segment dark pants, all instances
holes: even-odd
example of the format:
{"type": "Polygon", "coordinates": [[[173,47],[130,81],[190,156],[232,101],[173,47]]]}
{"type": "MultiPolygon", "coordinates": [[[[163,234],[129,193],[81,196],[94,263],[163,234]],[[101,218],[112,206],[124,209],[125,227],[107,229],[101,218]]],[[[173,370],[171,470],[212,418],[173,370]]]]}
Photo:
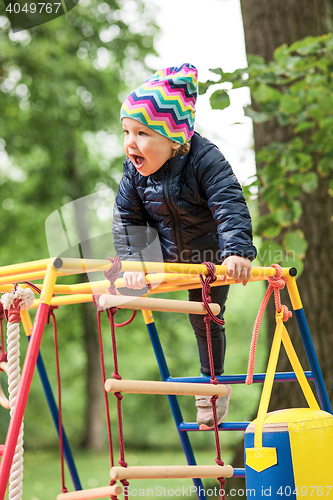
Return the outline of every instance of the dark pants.
{"type": "MultiPolygon", "coordinates": [[[[198,346],[201,369],[201,373],[205,375],[211,375],[210,370],[208,350],[207,344],[206,325],[203,315],[198,315],[190,314],[189,316],[191,324],[196,336],[198,346]]],[[[224,360],[226,345],[225,330],[224,326],[217,324],[211,320],[210,324],[211,328],[211,332],[213,353],[214,367],[215,375],[221,375],[224,371],[224,360]]],[[[213,303],[218,303],[221,307],[221,311],[218,316],[218,318],[223,319],[223,314],[225,310],[225,304],[229,289],[229,285],[221,286],[211,287],[211,291],[210,295],[213,303]]],[[[201,288],[197,289],[189,290],[189,300],[193,301],[202,302],[201,288]]]]}

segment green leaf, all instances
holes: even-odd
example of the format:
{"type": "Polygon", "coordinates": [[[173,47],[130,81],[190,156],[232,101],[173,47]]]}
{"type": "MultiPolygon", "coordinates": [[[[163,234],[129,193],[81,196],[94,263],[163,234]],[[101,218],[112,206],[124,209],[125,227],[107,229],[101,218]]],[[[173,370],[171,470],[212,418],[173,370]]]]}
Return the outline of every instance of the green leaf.
{"type": "Polygon", "coordinates": [[[249,117],[256,123],[263,123],[271,119],[272,117],[266,113],[264,113],[258,112],[254,110],[249,106],[247,106],[243,108],[244,110],[245,116],[249,117]]]}
{"type": "Polygon", "coordinates": [[[317,50],[319,46],[319,42],[317,38],[315,37],[307,37],[303,39],[294,43],[290,46],[290,51],[292,52],[294,51],[302,55],[307,55],[317,50]]]}
{"type": "Polygon", "coordinates": [[[280,102],[280,106],[279,108],[280,112],[288,114],[295,114],[299,112],[302,108],[302,106],[298,99],[288,94],[284,94],[281,98],[280,102]]]}
{"type": "Polygon", "coordinates": [[[247,57],[248,62],[248,66],[258,65],[265,66],[265,61],[263,57],[258,55],[252,54],[248,54],[247,57]]]}
{"type": "Polygon", "coordinates": [[[220,76],[223,76],[223,72],[222,68],[211,69],[210,67],[209,71],[211,71],[211,72],[216,74],[220,76]]]}
{"type": "Polygon", "coordinates": [[[279,101],[281,97],[281,92],[263,83],[260,83],[252,92],[254,97],[257,102],[261,103],[265,103],[273,101],[279,101]]]}
{"type": "Polygon", "coordinates": [[[315,122],[311,121],[306,121],[297,125],[294,129],[295,133],[300,133],[310,129],[314,128],[315,124],[315,122]]]}
{"type": "Polygon", "coordinates": [[[333,96],[326,94],[320,94],[318,97],[317,101],[319,106],[325,113],[330,114],[333,112],[333,96]]]}
{"type": "Polygon", "coordinates": [[[297,257],[304,259],[306,251],[308,247],[308,243],[305,239],[304,234],[301,230],[295,230],[297,231],[288,232],[285,237],[284,240],[284,244],[285,246],[288,251],[294,251],[297,257]]]}
{"type": "Polygon", "coordinates": [[[298,166],[299,170],[303,170],[302,171],[311,169],[313,165],[313,160],[312,156],[306,153],[302,152],[298,152],[295,156],[298,166]]]}
{"type": "Polygon", "coordinates": [[[294,171],[298,170],[298,166],[296,160],[296,158],[292,155],[291,155],[289,151],[288,151],[284,153],[281,158],[281,166],[287,171],[294,171]]]}
{"type": "Polygon", "coordinates": [[[206,93],[210,86],[215,85],[216,83],[215,81],[209,80],[205,82],[199,82],[199,95],[202,95],[206,93]]]}
{"type": "Polygon", "coordinates": [[[291,178],[293,182],[301,187],[304,192],[308,193],[312,192],[316,190],[318,186],[318,177],[316,173],[314,172],[309,172],[303,173],[297,172],[299,173],[294,174],[291,178]]]}
{"type": "Polygon", "coordinates": [[[298,221],[303,212],[301,204],[298,200],[290,200],[289,203],[290,207],[282,206],[274,211],[275,216],[278,224],[279,224],[283,227],[287,227],[294,223],[298,221]]]}
{"type": "Polygon", "coordinates": [[[320,173],[325,176],[326,176],[332,173],[333,169],[333,159],[328,157],[324,157],[319,160],[317,168],[320,173]]]}
{"type": "Polygon", "coordinates": [[[273,51],[273,56],[276,61],[279,61],[285,57],[289,52],[289,50],[287,44],[283,44],[273,51]]]}
{"type": "MultiPolygon", "coordinates": [[[[329,116],[327,117],[326,117],[321,120],[320,119],[319,125],[321,128],[330,129],[331,129],[331,133],[333,129],[333,116],[329,116]]],[[[327,134],[327,131],[326,132],[327,134]]]]}
{"type": "Polygon", "coordinates": [[[278,263],[282,262],[285,252],[281,245],[272,240],[266,240],[259,249],[258,253],[258,257],[262,265],[267,267],[274,263],[278,263]]]}
{"type": "Polygon", "coordinates": [[[256,234],[262,236],[273,238],[279,235],[280,233],[280,227],[276,220],[275,215],[271,213],[270,214],[260,217],[258,223],[256,231],[256,234]]]}
{"type": "Polygon", "coordinates": [[[318,121],[322,120],[325,116],[325,111],[316,104],[313,104],[308,107],[308,113],[310,117],[317,121],[318,121]]]}
{"type": "Polygon", "coordinates": [[[213,109],[218,109],[222,110],[226,108],[230,105],[230,99],[228,94],[225,90],[221,89],[216,91],[211,95],[210,99],[210,103],[213,109]]]}

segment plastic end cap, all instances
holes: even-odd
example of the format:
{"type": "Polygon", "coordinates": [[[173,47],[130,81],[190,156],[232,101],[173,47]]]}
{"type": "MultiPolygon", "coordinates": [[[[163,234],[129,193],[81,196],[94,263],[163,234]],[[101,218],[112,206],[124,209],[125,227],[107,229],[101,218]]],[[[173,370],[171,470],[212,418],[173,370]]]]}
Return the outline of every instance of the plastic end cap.
{"type": "Polygon", "coordinates": [[[289,270],[289,275],[293,277],[295,277],[297,274],[297,269],[295,267],[291,267],[289,270]]]}
{"type": "Polygon", "coordinates": [[[53,264],[54,268],[59,269],[63,266],[63,261],[62,259],[58,257],[59,258],[54,259],[53,264]]]}

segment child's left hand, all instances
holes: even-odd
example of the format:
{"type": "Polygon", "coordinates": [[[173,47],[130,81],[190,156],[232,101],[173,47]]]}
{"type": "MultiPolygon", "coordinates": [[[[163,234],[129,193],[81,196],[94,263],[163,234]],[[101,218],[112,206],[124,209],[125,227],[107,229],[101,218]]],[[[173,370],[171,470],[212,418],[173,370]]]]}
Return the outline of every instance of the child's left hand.
{"type": "MultiPolygon", "coordinates": [[[[231,255],[226,258],[221,264],[227,266],[227,275],[235,280],[236,284],[242,282],[244,287],[250,279],[251,273],[251,263],[249,259],[235,255],[231,255]]],[[[222,276],[222,281],[226,281],[227,277],[226,275],[222,276]]]]}

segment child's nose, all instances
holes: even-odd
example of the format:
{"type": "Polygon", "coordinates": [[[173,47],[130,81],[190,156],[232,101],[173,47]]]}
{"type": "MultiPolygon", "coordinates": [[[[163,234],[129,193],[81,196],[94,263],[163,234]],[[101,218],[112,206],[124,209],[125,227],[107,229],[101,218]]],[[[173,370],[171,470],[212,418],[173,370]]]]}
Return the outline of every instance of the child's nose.
{"type": "Polygon", "coordinates": [[[135,141],[135,136],[131,134],[130,136],[127,136],[127,146],[134,149],[137,147],[136,140],[135,141]]]}

